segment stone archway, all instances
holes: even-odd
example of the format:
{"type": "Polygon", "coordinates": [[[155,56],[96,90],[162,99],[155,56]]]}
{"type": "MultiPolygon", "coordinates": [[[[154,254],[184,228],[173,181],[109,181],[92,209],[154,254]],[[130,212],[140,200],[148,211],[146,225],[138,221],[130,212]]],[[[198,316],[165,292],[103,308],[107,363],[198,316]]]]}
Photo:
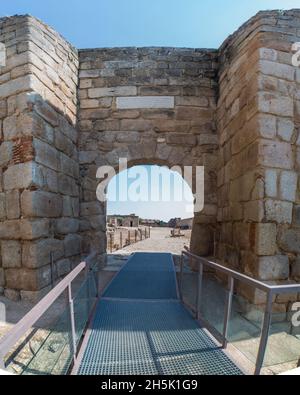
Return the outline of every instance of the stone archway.
{"type": "Polygon", "coordinates": [[[206,224],[216,225],[217,203],[217,187],[216,183],[218,139],[215,124],[216,91],[215,87],[216,69],[212,60],[216,58],[216,51],[161,48],[116,48],[80,52],[79,125],[79,140],[82,195],[84,211],[84,218],[88,223],[90,215],[93,229],[85,232],[84,238],[87,242],[87,248],[95,248],[99,243],[97,235],[101,230],[104,239],[105,207],[96,209],[95,192],[97,186],[96,173],[99,166],[108,165],[117,168],[119,164],[119,158],[126,158],[130,167],[134,165],[143,164],[165,165],[169,167],[178,166],[205,166],[205,206],[203,212],[196,213],[192,241],[193,252],[207,256],[212,250],[212,228],[206,224]],[[102,216],[101,227],[95,228],[95,214],[98,210],[102,216]]]}

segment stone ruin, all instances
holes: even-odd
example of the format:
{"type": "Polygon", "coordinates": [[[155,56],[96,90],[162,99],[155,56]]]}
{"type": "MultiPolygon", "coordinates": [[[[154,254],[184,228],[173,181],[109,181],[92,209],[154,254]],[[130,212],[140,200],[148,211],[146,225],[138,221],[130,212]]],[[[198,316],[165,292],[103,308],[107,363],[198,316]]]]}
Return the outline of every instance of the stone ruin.
{"type": "MultiPolygon", "coordinates": [[[[0,42],[6,46],[6,65],[0,69],[0,292],[13,299],[37,300],[51,289],[51,253],[57,279],[61,278],[79,263],[83,256],[94,250],[98,252],[100,262],[104,262],[106,250],[106,207],[96,199],[97,170],[100,165],[111,165],[117,168],[120,156],[128,158],[130,166],[141,164],[205,166],[205,206],[202,212],[196,213],[193,225],[191,247],[193,252],[203,256],[212,254],[215,236],[217,258],[225,265],[264,281],[281,284],[300,281],[300,68],[292,65],[292,45],[300,40],[300,10],[260,12],[226,40],[220,49],[152,48],[111,48],[76,50],[52,29],[32,16],[16,16],[0,19],[0,42]]],[[[278,312],[286,311],[289,295],[276,300],[275,307],[278,312]]],[[[259,304],[261,294],[244,289],[244,294],[259,304]]]]}

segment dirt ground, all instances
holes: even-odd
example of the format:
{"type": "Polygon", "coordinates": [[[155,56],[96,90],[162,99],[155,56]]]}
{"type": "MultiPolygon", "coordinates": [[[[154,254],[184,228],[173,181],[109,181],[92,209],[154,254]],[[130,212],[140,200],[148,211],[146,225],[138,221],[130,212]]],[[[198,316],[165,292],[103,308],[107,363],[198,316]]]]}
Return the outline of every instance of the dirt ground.
{"type": "Polygon", "coordinates": [[[190,230],[180,231],[184,236],[180,237],[171,238],[171,228],[151,228],[151,236],[150,238],[131,245],[124,248],[115,252],[115,254],[119,255],[124,254],[130,254],[136,252],[168,252],[176,255],[180,255],[185,245],[189,247],[190,243],[191,232],[190,230]]]}

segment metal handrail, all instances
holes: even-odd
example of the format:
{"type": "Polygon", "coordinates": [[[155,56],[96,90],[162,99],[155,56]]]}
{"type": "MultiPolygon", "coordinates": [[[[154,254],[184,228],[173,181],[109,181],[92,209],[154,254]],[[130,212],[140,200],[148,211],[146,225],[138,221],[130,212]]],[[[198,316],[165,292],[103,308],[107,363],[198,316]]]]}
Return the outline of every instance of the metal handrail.
{"type": "Polygon", "coordinates": [[[60,282],[31,310],[4,336],[0,340],[0,369],[5,369],[5,361],[4,359],[11,349],[36,323],[42,316],[61,295],[68,288],[68,300],[70,312],[71,330],[73,350],[73,361],[76,362],[76,332],[75,327],[74,306],[72,294],[72,283],[83,270],[85,270],[87,276],[91,269],[97,255],[94,251],[86,260],[82,262],[75,268],[60,282]]]}
{"type": "Polygon", "coordinates": [[[250,286],[260,289],[266,293],[266,304],[264,314],[263,326],[262,328],[259,348],[255,368],[255,375],[259,375],[262,368],[269,336],[272,315],[273,297],[274,295],[290,293],[296,293],[300,292],[300,284],[274,285],[270,285],[216,263],[192,253],[191,253],[187,247],[182,252],[180,267],[180,294],[182,300],[183,268],[183,259],[184,255],[196,261],[198,261],[199,265],[196,314],[198,319],[202,320],[207,326],[211,330],[221,336],[223,348],[226,348],[228,343],[228,329],[232,306],[232,300],[234,292],[234,283],[236,279],[250,286]],[[201,317],[200,310],[202,292],[203,270],[204,266],[208,267],[227,275],[228,277],[228,292],[226,300],[223,329],[223,333],[221,334],[204,319],[201,317]]]}

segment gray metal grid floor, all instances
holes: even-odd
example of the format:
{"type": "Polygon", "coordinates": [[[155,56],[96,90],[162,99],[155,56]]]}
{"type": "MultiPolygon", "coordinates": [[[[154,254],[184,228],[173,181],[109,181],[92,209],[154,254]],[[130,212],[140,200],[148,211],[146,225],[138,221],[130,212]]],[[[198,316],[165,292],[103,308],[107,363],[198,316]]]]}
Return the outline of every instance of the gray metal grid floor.
{"type": "Polygon", "coordinates": [[[133,256],[114,279],[98,304],[89,339],[78,371],[78,375],[175,375],[180,374],[189,375],[241,375],[242,373],[238,368],[201,328],[177,298],[177,293],[174,268],[171,254],[152,254],[138,253],[133,256]]]}
{"type": "Polygon", "coordinates": [[[177,293],[172,255],[171,254],[157,253],[135,253],[126,264],[112,282],[106,291],[104,297],[132,299],[177,299],[177,293]]]}
{"type": "Polygon", "coordinates": [[[180,302],[135,301],[134,302],[106,300],[105,299],[99,302],[93,326],[93,330],[89,339],[78,374],[83,375],[153,375],[162,374],[166,375],[183,374],[216,375],[240,375],[241,371],[234,365],[222,350],[217,347],[186,310],[180,302]]]}

